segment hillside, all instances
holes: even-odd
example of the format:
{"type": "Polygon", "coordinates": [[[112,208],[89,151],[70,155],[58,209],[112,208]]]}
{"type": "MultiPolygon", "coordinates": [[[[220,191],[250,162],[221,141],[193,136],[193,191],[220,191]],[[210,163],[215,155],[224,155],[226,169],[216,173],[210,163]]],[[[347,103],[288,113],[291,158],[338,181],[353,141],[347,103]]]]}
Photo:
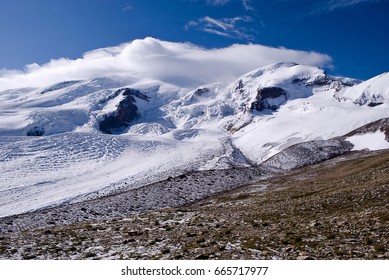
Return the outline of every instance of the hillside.
{"type": "Polygon", "coordinates": [[[81,222],[63,226],[54,226],[0,234],[0,259],[205,259],[389,259],[389,200],[389,154],[388,150],[352,152],[316,165],[306,167],[268,179],[258,180],[222,194],[199,201],[183,207],[149,211],[141,214],[135,214],[120,218],[110,218],[105,220],[81,222]]]}

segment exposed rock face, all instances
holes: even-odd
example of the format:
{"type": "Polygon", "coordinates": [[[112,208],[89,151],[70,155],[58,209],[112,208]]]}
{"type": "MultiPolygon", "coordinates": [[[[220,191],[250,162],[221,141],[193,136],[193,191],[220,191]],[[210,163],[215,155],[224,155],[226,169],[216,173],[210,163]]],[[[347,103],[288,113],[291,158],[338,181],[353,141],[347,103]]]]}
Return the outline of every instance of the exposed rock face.
{"type": "Polygon", "coordinates": [[[209,89],[207,88],[201,88],[197,89],[194,93],[195,95],[200,96],[204,95],[204,94],[209,92],[209,89]]]}
{"type": "Polygon", "coordinates": [[[45,131],[43,127],[41,127],[35,126],[26,133],[27,136],[43,136],[45,133],[45,131]]]}
{"type": "Polygon", "coordinates": [[[284,171],[293,170],[302,167],[315,164],[341,155],[349,151],[353,148],[353,144],[345,140],[333,139],[328,140],[318,140],[301,143],[292,146],[275,155],[263,163],[262,167],[284,171]]]}
{"type": "Polygon", "coordinates": [[[239,80],[238,84],[235,89],[235,92],[238,93],[242,94],[244,91],[244,85],[242,80],[239,80]]]}
{"type": "Polygon", "coordinates": [[[374,95],[367,94],[364,92],[359,98],[354,101],[354,103],[359,105],[361,106],[366,105],[370,107],[374,107],[380,105],[384,103],[384,98],[379,94],[372,94],[374,95]]]}
{"type": "Polygon", "coordinates": [[[139,118],[140,116],[138,108],[135,104],[136,102],[136,98],[142,99],[149,102],[149,97],[145,95],[138,90],[134,89],[127,88],[118,90],[124,97],[122,101],[120,101],[115,112],[104,116],[102,122],[101,120],[99,124],[99,128],[103,133],[110,134],[117,132],[127,127],[129,123],[139,118]]]}
{"type": "Polygon", "coordinates": [[[259,89],[256,97],[256,101],[252,102],[251,105],[251,110],[264,111],[262,110],[268,109],[273,110],[273,111],[278,109],[280,105],[286,101],[287,101],[287,95],[286,91],[279,87],[267,87],[259,89]]]}

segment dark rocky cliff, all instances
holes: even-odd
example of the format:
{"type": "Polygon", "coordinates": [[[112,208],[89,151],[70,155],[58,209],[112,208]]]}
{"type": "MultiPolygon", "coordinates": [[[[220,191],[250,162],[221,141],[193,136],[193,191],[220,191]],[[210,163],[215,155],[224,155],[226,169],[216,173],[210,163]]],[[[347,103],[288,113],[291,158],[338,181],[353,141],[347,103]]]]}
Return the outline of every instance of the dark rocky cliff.
{"type": "Polygon", "coordinates": [[[105,115],[99,124],[99,128],[103,133],[110,134],[119,132],[127,127],[128,127],[129,123],[139,118],[140,116],[138,109],[136,105],[136,98],[143,99],[141,100],[149,101],[149,97],[145,95],[138,90],[129,88],[119,89],[121,95],[124,97],[119,103],[116,110],[112,113],[105,115]]]}

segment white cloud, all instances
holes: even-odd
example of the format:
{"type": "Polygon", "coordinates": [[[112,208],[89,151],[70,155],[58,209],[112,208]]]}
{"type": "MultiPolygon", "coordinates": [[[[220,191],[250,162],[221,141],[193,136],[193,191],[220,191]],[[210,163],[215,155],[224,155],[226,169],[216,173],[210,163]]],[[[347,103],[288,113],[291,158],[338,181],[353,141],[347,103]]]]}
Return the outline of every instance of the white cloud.
{"type": "Polygon", "coordinates": [[[207,4],[213,5],[215,6],[219,6],[219,5],[221,6],[226,4],[227,3],[231,1],[229,0],[207,0],[207,4]]]}
{"type": "MultiPolygon", "coordinates": [[[[206,0],[207,4],[215,6],[222,6],[232,1],[230,0],[206,0]]],[[[255,11],[255,9],[252,4],[252,1],[250,0],[240,0],[245,10],[250,11],[255,11]]]]}
{"type": "Polygon", "coordinates": [[[366,3],[375,3],[387,1],[389,0],[325,0],[327,1],[322,1],[318,3],[318,9],[317,7],[313,13],[314,14],[319,14],[323,13],[330,12],[340,9],[344,9],[350,7],[355,6],[359,4],[366,3]]]}
{"type": "Polygon", "coordinates": [[[122,8],[123,12],[128,12],[133,10],[135,8],[133,6],[127,3],[125,7],[123,9],[122,8]]]}
{"type": "Polygon", "coordinates": [[[251,41],[255,40],[254,31],[247,28],[244,24],[253,21],[252,17],[246,16],[242,16],[238,17],[217,19],[208,16],[204,16],[206,17],[201,18],[196,21],[190,21],[185,27],[186,31],[193,27],[201,31],[218,35],[234,39],[242,39],[246,40],[251,41]]]}
{"type": "Polygon", "coordinates": [[[255,11],[255,9],[252,4],[251,1],[252,0],[242,0],[242,4],[244,8],[248,11],[255,11]]]}
{"type": "Polygon", "coordinates": [[[302,64],[321,66],[326,66],[332,62],[331,57],[325,54],[288,49],[280,47],[276,48],[252,44],[245,45],[241,44],[235,44],[225,48],[207,49],[188,43],[176,43],[163,41],[152,38],[146,38],[141,40],[137,40],[118,46],[95,50],[87,53],[81,58],[73,60],[63,58],[52,60],[48,63],[40,66],[36,64],[27,66],[23,71],[10,71],[4,70],[0,71],[0,90],[24,87],[41,87],[67,80],[90,79],[101,77],[121,75],[127,77],[130,83],[142,80],[158,80],[186,87],[198,86],[202,84],[217,82],[230,83],[244,73],[269,64],[285,61],[292,61],[302,64]]]}
{"type": "Polygon", "coordinates": [[[345,8],[347,7],[356,5],[361,3],[372,2],[378,2],[381,0],[335,0],[331,0],[328,4],[328,6],[329,10],[333,10],[341,8],[345,8]]]}

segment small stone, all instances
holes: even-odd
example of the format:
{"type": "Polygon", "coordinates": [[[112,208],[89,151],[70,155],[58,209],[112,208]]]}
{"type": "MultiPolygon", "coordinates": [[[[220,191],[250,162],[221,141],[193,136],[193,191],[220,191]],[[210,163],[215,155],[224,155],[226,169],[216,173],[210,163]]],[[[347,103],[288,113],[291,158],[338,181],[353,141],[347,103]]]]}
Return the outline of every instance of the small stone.
{"type": "Polygon", "coordinates": [[[128,236],[140,236],[144,234],[142,232],[134,231],[129,231],[128,234],[128,236]]]}
{"type": "Polygon", "coordinates": [[[315,221],[310,223],[310,227],[317,227],[321,225],[318,221],[315,221]]]}
{"type": "Polygon", "coordinates": [[[312,257],[303,255],[301,255],[297,257],[297,260],[316,260],[312,257]]]}
{"type": "Polygon", "coordinates": [[[287,252],[291,252],[293,249],[293,247],[288,247],[283,251],[287,252]]]}
{"type": "Polygon", "coordinates": [[[161,242],[165,239],[163,238],[158,238],[158,237],[153,240],[156,242],[161,242]]]}
{"type": "Polygon", "coordinates": [[[204,254],[200,254],[202,255],[197,255],[199,256],[195,257],[195,260],[205,260],[209,259],[209,255],[204,254]]]}

